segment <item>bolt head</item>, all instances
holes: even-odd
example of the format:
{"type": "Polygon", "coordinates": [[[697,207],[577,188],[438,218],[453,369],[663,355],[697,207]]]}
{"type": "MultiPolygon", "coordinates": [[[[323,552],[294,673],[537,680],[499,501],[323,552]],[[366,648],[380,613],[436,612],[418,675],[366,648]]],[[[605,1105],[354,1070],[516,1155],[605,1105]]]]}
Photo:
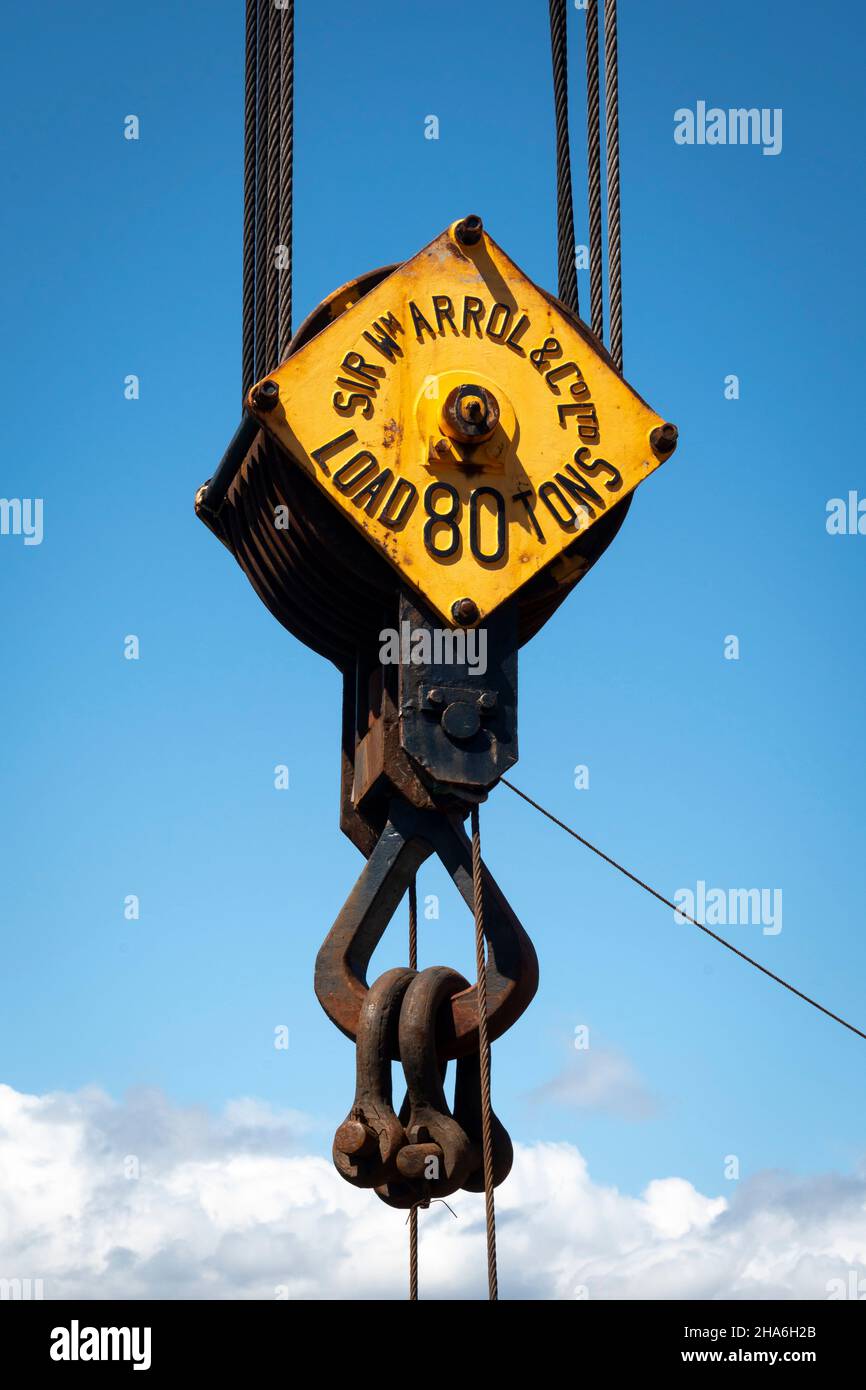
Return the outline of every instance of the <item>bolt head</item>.
{"type": "Polygon", "coordinates": [[[461,220],[455,227],[455,235],[458,241],[463,245],[469,246],[477,244],[480,240],[483,232],[483,223],[480,216],[472,214],[461,220]]]}
{"type": "Polygon", "coordinates": [[[473,737],[478,731],[480,727],[480,714],[476,705],[471,704],[467,701],[453,701],[445,710],[442,716],[442,727],[444,731],[450,738],[460,740],[467,740],[473,737]]]}
{"type": "Polygon", "coordinates": [[[483,387],[470,383],[465,383],[450,391],[442,407],[441,425],[446,434],[464,444],[478,444],[490,438],[499,423],[500,415],[499,405],[493,393],[483,387]]]}
{"type": "Polygon", "coordinates": [[[443,1152],[440,1146],[432,1141],[427,1143],[408,1144],[399,1150],[396,1157],[396,1164],[398,1171],[403,1177],[413,1181],[424,1181],[429,1159],[434,1156],[441,1165],[443,1158],[443,1152]]]}
{"type": "Polygon", "coordinates": [[[464,395],[459,401],[457,407],[457,413],[467,424],[476,425],[482,422],[486,415],[486,402],[484,398],[480,395],[464,395]]]}
{"type": "Polygon", "coordinates": [[[277,382],[269,378],[256,388],[253,397],[253,403],[259,411],[267,412],[275,408],[279,402],[279,387],[277,382]]]}
{"type": "Polygon", "coordinates": [[[348,1119],[339,1126],[336,1132],[334,1143],[335,1148],[348,1157],[355,1156],[360,1156],[370,1152],[375,1146],[375,1137],[372,1131],[362,1122],[356,1119],[348,1119]]]}
{"type": "Polygon", "coordinates": [[[658,455],[665,457],[672,453],[676,447],[678,439],[678,431],[676,426],[670,423],[666,423],[652,430],[650,437],[651,446],[658,455]]]}
{"type": "Polygon", "coordinates": [[[479,619],[479,610],[477,604],[470,598],[466,597],[457,600],[453,603],[451,611],[455,622],[462,626],[471,625],[479,619]]]}

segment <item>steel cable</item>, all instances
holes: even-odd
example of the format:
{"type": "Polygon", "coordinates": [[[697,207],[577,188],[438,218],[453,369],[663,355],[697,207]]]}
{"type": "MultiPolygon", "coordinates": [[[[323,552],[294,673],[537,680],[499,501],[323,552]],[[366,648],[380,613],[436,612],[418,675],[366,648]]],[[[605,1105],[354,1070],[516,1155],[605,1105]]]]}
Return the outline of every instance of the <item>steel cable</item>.
{"type": "Polygon", "coordinates": [[[282,12],[281,111],[282,115],[280,157],[279,216],[279,241],[285,249],[287,264],[281,269],[279,277],[279,316],[277,342],[277,357],[280,362],[284,360],[292,334],[292,304],[293,180],[294,95],[294,0],[287,0],[286,9],[282,12]]]}
{"type": "Polygon", "coordinates": [[[751,957],[682,909],[550,812],[528,795],[503,777],[502,783],[540,813],[652,896],[744,961],[751,965],[799,998],[866,1041],[866,1033],[827,1008],[751,957]]]}
{"type": "Polygon", "coordinates": [[[242,384],[244,397],[252,383],[276,368],[284,358],[291,338],[292,320],[293,155],[294,112],[294,0],[279,6],[272,0],[247,0],[244,119],[244,196],[242,306],[242,384]]]}
{"type": "Polygon", "coordinates": [[[283,11],[277,9],[272,0],[268,8],[268,31],[267,40],[269,53],[267,122],[268,132],[266,177],[266,264],[265,268],[266,310],[265,373],[272,371],[278,364],[277,349],[279,310],[278,298],[279,274],[276,257],[279,234],[280,196],[280,96],[282,21],[283,11]]]}
{"type": "MultiPolygon", "coordinates": [[[[417,1206],[412,1206],[409,1217],[409,1301],[418,1301],[418,1213],[417,1206]]],[[[415,878],[409,885],[409,967],[413,970],[417,970],[417,890],[415,878]]]]}
{"type": "Polygon", "coordinates": [[[256,254],[256,158],[257,132],[256,122],[257,100],[257,0],[246,0],[245,60],[244,135],[242,291],[242,401],[253,382],[255,366],[255,276],[256,254]]]}
{"type": "Polygon", "coordinates": [[[566,0],[549,0],[549,6],[556,134],[558,271],[558,295],[561,301],[575,313],[579,311],[568,117],[567,41],[566,0]]]}
{"type": "Polygon", "coordinates": [[[604,329],[603,306],[603,268],[601,172],[599,49],[599,19],[598,0],[588,0],[586,16],[587,121],[588,167],[589,255],[590,301],[591,326],[599,339],[603,339],[604,329]]]}
{"type": "Polygon", "coordinates": [[[489,1301],[498,1301],[492,1131],[492,1110],[487,1007],[487,986],[484,937],[483,871],[481,858],[479,815],[478,805],[471,808],[472,864],[478,1002],[480,1073],[481,1083],[482,1139],[487,1248],[489,1301]]]}
{"type": "Polygon", "coordinates": [[[609,315],[609,350],[619,372],[623,369],[620,175],[618,88],[617,0],[605,0],[604,21],[606,148],[608,251],[609,315]]]}
{"type": "Polygon", "coordinates": [[[256,225],[255,246],[255,360],[254,379],[258,380],[267,374],[267,267],[268,259],[267,236],[267,182],[269,123],[268,117],[269,95],[269,17],[272,0],[258,0],[257,91],[256,225]]]}

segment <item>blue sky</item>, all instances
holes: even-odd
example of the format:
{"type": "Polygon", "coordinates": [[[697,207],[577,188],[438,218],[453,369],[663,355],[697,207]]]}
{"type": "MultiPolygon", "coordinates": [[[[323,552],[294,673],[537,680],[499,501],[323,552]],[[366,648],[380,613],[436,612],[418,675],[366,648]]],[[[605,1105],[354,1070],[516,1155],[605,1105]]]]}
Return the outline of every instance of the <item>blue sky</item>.
{"type": "MultiPolygon", "coordinates": [[[[0,537],[4,638],[0,912],[4,950],[0,1079],[23,1091],[159,1086],[181,1105],[252,1096],[314,1116],[310,1147],[325,1154],[353,1095],[353,1056],[312,995],[314,955],[363,864],[337,827],[340,686],[336,671],[281,630],[191,507],[238,420],[242,6],[152,3],[53,8],[38,19],[23,5],[4,16],[5,326],[3,496],[44,498],[44,543],[0,537]],[[290,765],[290,791],[273,790],[274,764],[290,765]],[[140,115],[141,140],[123,140],[123,118],[140,115]],[[124,636],[140,637],[141,660],[123,660],[124,636]],[[126,374],[140,375],[141,400],[124,400],[126,374]],[[140,896],[140,921],[124,920],[125,895],[140,896]],[[289,1052],[272,1047],[278,1024],[290,1027],[289,1052]]],[[[521,759],[513,780],[667,893],[696,884],[783,889],[784,930],[727,929],[740,947],[864,1027],[863,851],[864,537],[826,534],[826,501],[866,487],[858,446],[861,402],[862,11],[819,23],[806,3],[679,4],[620,6],[626,377],[681,431],[679,453],[641,489],[618,541],[521,658],[521,759]],[[783,108],[783,151],[674,144],[674,111],[696,104],[783,108]],[[573,788],[575,764],[590,766],[590,790],[573,788]],[[723,659],[726,635],[740,637],[740,660],[723,659]],[[740,399],[724,399],[729,373],[740,377],[740,399]]],[[[685,926],[500,788],[482,816],[485,856],[539,950],[542,986],[532,1008],[494,1051],[496,1109],[516,1139],[563,1139],[580,1146],[597,1178],[631,1191],[672,1172],[717,1193],[726,1154],[738,1154],[742,1171],[852,1169],[864,1153],[864,1045],[685,926]],[[585,1023],[613,1081],[596,1106],[556,1103],[545,1086],[576,1064],[572,1036],[585,1023]]],[[[534,281],[555,288],[554,175],[546,4],[356,4],[298,5],[295,321],[355,273],[410,256],[456,217],[474,211],[534,281]],[[429,113],[440,117],[440,140],[423,139],[429,113]]],[[[441,920],[421,924],[420,962],[472,970],[471,923],[442,877],[425,868],[420,893],[441,893],[441,920]]],[[[578,240],[585,240],[580,12],[570,11],[578,240]]],[[[398,918],[373,959],[380,969],[405,960],[405,918],[398,918]]]]}

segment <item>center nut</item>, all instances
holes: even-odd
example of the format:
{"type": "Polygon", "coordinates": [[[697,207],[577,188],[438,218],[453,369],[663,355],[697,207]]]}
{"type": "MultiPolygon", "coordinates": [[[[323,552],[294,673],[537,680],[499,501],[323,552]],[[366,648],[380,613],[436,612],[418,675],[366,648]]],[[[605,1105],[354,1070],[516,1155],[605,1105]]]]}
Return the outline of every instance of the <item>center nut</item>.
{"type": "Polygon", "coordinates": [[[442,428],[449,437],[463,444],[480,443],[490,438],[499,422],[500,414],[498,402],[492,392],[483,387],[472,384],[462,384],[451,391],[445,400],[442,411],[442,428]]]}

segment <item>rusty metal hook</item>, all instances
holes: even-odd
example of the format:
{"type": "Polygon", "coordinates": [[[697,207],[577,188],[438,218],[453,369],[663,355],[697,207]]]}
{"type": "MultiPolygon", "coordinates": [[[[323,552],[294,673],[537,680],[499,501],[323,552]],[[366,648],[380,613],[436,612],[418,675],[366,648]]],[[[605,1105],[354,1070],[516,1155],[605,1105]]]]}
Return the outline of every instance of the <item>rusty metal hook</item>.
{"type": "MultiPolygon", "coordinates": [[[[434,852],[438,855],[470,910],[474,903],[470,844],[459,815],[415,808],[398,797],[389,806],[389,819],[360,876],[317,956],[314,985],[319,1002],[334,1024],[351,1040],[357,1037],[361,1011],[368,994],[366,973],[370,958],[418,868],[434,852]]],[[[513,1025],[534,997],[538,983],[538,964],[534,946],[489,872],[484,866],[485,935],[488,947],[487,980],[489,1038],[493,1041],[513,1025]]],[[[437,1040],[440,1058],[459,1058],[478,1049],[477,987],[466,984],[439,1012],[437,1040]]],[[[390,1056],[400,1059],[399,1043],[390,1056]]]]}

